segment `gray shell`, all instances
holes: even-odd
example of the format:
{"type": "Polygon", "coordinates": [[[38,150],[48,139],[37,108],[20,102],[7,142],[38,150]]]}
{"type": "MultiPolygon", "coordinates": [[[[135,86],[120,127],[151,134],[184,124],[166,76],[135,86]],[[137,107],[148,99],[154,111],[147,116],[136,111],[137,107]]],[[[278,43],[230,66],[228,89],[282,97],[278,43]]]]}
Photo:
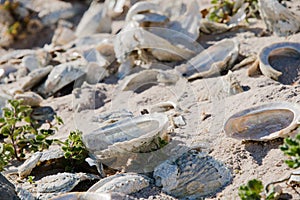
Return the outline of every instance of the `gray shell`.
{"type": "Polygon", "coordinates": [[[108,192],[116,192],[125,194],[129,194],[137,192],[144,188],[148,187],[149,186],[151,181],[148,177],[137,174],[131,173],[127,173],[123,174],[116,174],[112,176],[102,179],[91,187],[88,191],[89,192],[105,193],[108,192]]]}
{"type": "Polygon", "coordinates": [[[231,116],[226,122],[224,126],[224,129],[227,136],[242,140],[249,140],[264,141],[273,139],[281,137],[285,137],[293,133],[297,127],[299,118],[300,110],[299,105],[286,102],[282,102],[280,103],[272,103],[266,104],[259,106],[253,107],[239,112],[231,116]]]}
{"type": "Polygon", "coordinates": [[[51,199],[52,200],[126,200],[132,200],[135,198],[130,198],[130,197],[120,193],[105,193],[87,192],[70,192],[72,193],[68,193],[60,195],[51,199]]]}
{"type": "Polygon", "coordinates": [[[262,73],[266,76],[275,80],[278,80],[278,77],[282,75],[282,72],[274,69],[270,64],[269,62],[269,58],[271,53],[278,50],[285,51],[288,53],[291,53],[291,51],[295,51],[299,53],[300,53],[300,43],[286,42],[282,42],[278,43],[275,43],[267,46],[262,49],[259,54],[259,66],[262,73]]]}
{"type": "Polygon", "coordinates": [[[194,150],[190,150],[177,158],[172,158],[168,160],[156,167],[153,175],[156,181],[156,186],[162,186],[162,190],[167,193],[178,198],[195,199],[215,194],[231,181],[232,177],[229,169],[222,163],[207,155],[203,153],[198,152],[194,150]]]}

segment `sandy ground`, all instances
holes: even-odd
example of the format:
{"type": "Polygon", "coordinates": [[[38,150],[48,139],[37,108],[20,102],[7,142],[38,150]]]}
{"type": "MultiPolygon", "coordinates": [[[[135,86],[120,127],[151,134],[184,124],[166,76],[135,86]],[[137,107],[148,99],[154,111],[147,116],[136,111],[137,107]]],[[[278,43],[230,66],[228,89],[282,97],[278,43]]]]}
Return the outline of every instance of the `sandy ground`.
{"type": "MultiPolygon", "coordinates": [[[[187,124],[181,128],[175,129],[171,140],[177,140],[188,146],[198,147],[215,158],[225,163],[232,171],[233,181],[213,197],[206,199],[238,199],[238,190],[239,186],[254,178],[262,180],[263,184],[278,180],[288,176],[292,171],[283,161],[288,158],[277,148],[283,143],[282,138],[265,142],[243,142],[226,136],[223,127],[226,120],[231,115],[244,109],[270,102],[287,102],[300,103],[300,88],[298,84],[293,85],[285,83],[286,78],[278,82],[261,75],[250,78],[247,74],[247,66],[232,72],[234,76],[247,91],[231,96],[216,92],[222,87],[222,77],[196,80],[192,82],[184,82],[180,85],[172,86],[156,85],[139,93],[131,92],[123,93],[117,90],[117,83],[109,84],[101,83],[94,87],[106,96],[102,100],[103,104],[100,108],[93,110],[87,110],[77,113],[74,108],[74,98],[72,94],[56,98],[50,98],[44,101],[42,105],[51,106],[66,123],[59,129],[58,138],[66,138],[70,130],[77,128],[86,132],[98,126],[96,122],[91,122],[91,118],[100,114],[123,108],[128,110],[138,116],[142,110],[154,104],[169,100],[176,101],[184,111],[183,116],[187,124]],[[209,114],[206,119],[201,118],[205,114],[209,114]]],[[[278,37],[273,35],[259,36],[264,29],[264,24],[259,20],[251,20],[250,27],[216,35],[201,35],[197,41],[205,48],[224,38],[230,38],[240,41],[240,54],[239,59],[258,53],[261,48],[272,43],[282,41],[300,42],[300,33],[287,37],[278,37]]],[[[132,195],[132,197],[148,199],[175,199],[163,193],[156,187],[150,187],[132,195]]],[[[283,189],[282,199],[300,199],[300,187],[292,187],[284,183],[280,185],[283,189]]],[[[293,67],[300,67],[299,56],[297,60],[287,60],[283,62],[293,67]]],[[[297,10],[294,5],[293,9],[297,10]]]]}

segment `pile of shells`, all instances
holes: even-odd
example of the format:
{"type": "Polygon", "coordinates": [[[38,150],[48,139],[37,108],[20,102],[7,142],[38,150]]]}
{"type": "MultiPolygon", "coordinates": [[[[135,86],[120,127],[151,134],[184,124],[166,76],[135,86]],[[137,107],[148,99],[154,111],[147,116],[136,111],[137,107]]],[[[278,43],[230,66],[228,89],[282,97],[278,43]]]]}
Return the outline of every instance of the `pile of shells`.
{"type": "MultiPolygon", "coordinates": [[[[100,1],[96,0],[74,1],[52,0],[17,0],[0,2],[0,108],[4,108],[8,99],[23,100],[22,103],[33,107],[32,117],[42,123],[53,120],[54,108],[43,106],[45,101],[69,95],[73,98],[73,108],[69,107],[69,111],[77,114],[79,122],[87,116],[92,120],[84,125],[88,128],[83,131],[82,140],[90,155],[81,166],[82,171],[66,172],[61,163],[66,163],[63,150],[54,148],[46,151],[34,153],[23,163],[16,167],[5,168],[4,176],[0,173],[0,191],[3,198],[8,199],[99,199],[131,199],[133,195],[148,189],[155,188],[175,198],[184,199],[196,199],[215,196],[234,179],[231,171],[224,163],[180,140],[189,137],[190,127],[212,115],[204,113],[202,118],[193,119],[194,105],[183,101],[193,92],[183,91],[185,86],[198,79],[204,79],[208,90],[203,89],[194,104],[212,101],[216,95],[219,99],[240,94],[246,90],[236,78],[233,71],[254,62],[247,75],[253,75],[260,72],[266,77],[287,85],[292,85],[299,82],[298,76],[299,66],[291,68],[276,65],[274,54],[278,53],[298,61],[300,53],[300,43],[292,42],[272,43],[262,47],[259,53],[253,58],[247,58],[241,62],[240,42],[235,39],[221,39],[204,48],[198,43],[203,35],[218,34],[237,29],[244,25],[248,3],[239,0],[235,5],[236,13],[232,16],[228,16],[228,23],[218,23],[205,16],[202,1],[192,0],[181,0],[172,3],[160,0],[149,1],[111,0],[100,1]],[[131,100],[127,93],[133,96],[148,91],[153,85],[173,91],[177,87],[176,100],[170,99],[158,102],[143,102],[148,105],[138,115],[137,108],[128,110],[122,102],[131,100]],[[118,102],[118,109],[107,111],[107,107],[114,107],[113,102],[118,102]],[[29,176],[36,176],[34,183],[29,183],[29,176]],[[222,81],[221,88],[216,80],[222,81]]],[[[229,138],[253,141],[265,141],[294,135],[299,124],[300,107],[296,104],[282,102],[262,105],[239,111],[228,118],[224,125],[225,134],[229,138]]],[[[300,31],[300,17],[275,0],[258,0],[260,14],[266,26],[266,30],[279,36],[287,36],[300,31]]],[[[298,181],[299,173],[295,173],[289,182],[298,181]]]]}

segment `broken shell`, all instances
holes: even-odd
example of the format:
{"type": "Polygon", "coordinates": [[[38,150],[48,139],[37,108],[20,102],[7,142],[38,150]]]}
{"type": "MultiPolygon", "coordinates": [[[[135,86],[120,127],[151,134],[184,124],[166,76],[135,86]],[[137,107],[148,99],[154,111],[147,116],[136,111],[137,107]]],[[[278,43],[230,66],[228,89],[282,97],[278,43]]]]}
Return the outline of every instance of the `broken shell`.
{"type": "Polygon", "coordinates": [[[161,112],[165,112],[169,110],[174,109],[176,111],[181,111],[181,108],[175,103],[171,101],[165,101],[167,102],[162,102],[152,106],[150,109],[150,113],[161,112]]]}
{"type": "Polygon", "coordinates": [[[55,175],[53,175],[47,176],[37,181],[36,180],[37,188],[37,192],[42,193],[55,193],[68,192],[72,190],[76,185],[82,181],[87,180],[92,180],[99,179],[99,176],[94,175],[90,174],[80,173],[74,173],[76,174],[70,173],[65,172],[63,173],[59,173],[55,175]]]}
{"type": "Polygon", "coordinates": [[[289,186],[290,185],[294,184],[296,185],[300,185],[300,170],[295,170],[297,171],[293,171],[288,181],[289,186]]]}
{"type": "Polygon", "coordinates": [[[19,167],[18,168],[18,173],[20,177],[25,177],[29,175],[34,167],[36,166],[40,159],[43,153],[41,152],[36,152],[19,167]]]}
{"type": "Polygon", "coordinates": [[[112,200],[121,199],[132,200],[135,198],[132,198],[120,193],[105,193],[87,192],[70,192],[72,193],[68,193],[57,196],[53,198],[50,199],[53,200],[112,200]]]}
{"type": "Polygon", "coordinates": [[[260,52],[259,55],[259,66],[262,73],[266,76],[275,80],[278,80],[278,77],[282,75],[282,72],[274,69],[270,64],[270,60],[269,58],[271,53],[277,51],[286,51],[287,54],[293,54],[293,52],[297,51],[300,55],[300,43],[286,42],[280,42],[282,43],[278,43],[272,44],[263,48],[260,52]]]}
{"type": "Polygon", "coordinates": [[[14,96],[14,99],[18,100],[22,99],[23,100],[22,103],[24,105],[28,105],[33,107],[37,106],[41,105],[40,104],[43,100],[43,98],[39,95],[33,92],[24,92],[26,93],[19,94],[19,93],[14,96]]]}
{"type": "Polygon", "coordinates": [[[167,193],[171,195],[179,198],[196,199],[207,196],[216,194],[219,191],[227,184],[231,181],[232,177],[229,169],[222,163],[207,155],[203,153],[198,152],[194,150],[191,150],[176,158],[172,158],[164,162],[156,167],[153,175],[156,181],[156,186],[163,186],[162,190],[167,193]]]}
{"type": "Polygon", "coordinates": [[[83,135],[83,141],[88,150],[97,157],[100,161],[105,163],[105,164],[109,163],[109,166],[113,168],[121,168],[127,165],[128,160],[130,157],[139,153],[144,153],[151,152],[160,148],[161,148],[161,140],[164,140],[166,137],[166,132],[169,125],[167,116],[163,114],[159,113],[153,113],[155,114],[144,115],[132,118],[122,120],[117,122],[100,128],[90,133],[83,135]],[[116,163],[116,159],[118,160],[116,163]]]}
{"type": "Polygon", "coordinates": [[[287,8],[286,8],[277,1],[275,0],[260,0],[258,1],[259,5],[260,14],[265,23],[268,30],[272,32],[273,32],[279,36],[287,36],[294,33],[298,32],[300,29],[300,16],[292,12],[287,8]]]}
{"type": "Polygon", "coordinates": [[[45,83],[44,94],[48,94],[49,95],[53,94],[65,86],[69,84],[83,76],[85,73],[82,67],[83,66],[80,62],[74,61],[75,62],[71,62],[60,64],[53,68],[53,69],[48,76],[48,77],[45,83]]]}
{"type": "Polygon", "coordinates": [[[224,129],[227,136],[241,140],[247,140],[264,141],[286,136],[293,134],[298,125],[300,110],[299,106],[295,104],[284,102],[280,103],[271,103],[263,105],[250,108],[239,112],[231,116],[226,122],[224,126],[224,129]]]}
{"type": "Polygon", "coordinates": [[[35,86],[40,82],[52,71],[53,67],[53,66],[50,65],[44,68],[40,68],[36,69],[31,72],[22,80],[23,84],[22,84],[21,88],[25,91],[29,90],[35,86]]]}
{"type": "Polygon", "coordinates": [[[202,51],[201,53],[189,60],[187,64],[180,66],[179,65],[176,69],[185,76],[189,76],[189,79],[192,79],[208,77],[220,75],[221,72],[225,70],[229,70],[233,65],[237,58],[239,53],[239,43],[235,40],[225,39],[202,51]]]}
{"type": "Polygon", "coordinates": [[[116,192],[125,194],[129,194],[137,192],[149,186],[151,181],[148,177],[133,173],[126,173],[124,174],[116,174],[112,176],[102,179],[91,187],[88,191],[89,192],[103,193],[110,192],[116,192]]]}
{"type": "Polygon", "coordinates": [[[174,84],[178,81],[180,77],[178,74],[160,70],[154,69],[150,69],[152,70],[144,70],[138,73],[128,76],[122,80],[122,83],[120,83],[122,92],[123,91],[128,91],[130,90],[135,91],[139,89],[140,87],[152,84],[164,83],[167,84],[174,84]]]}
{"type": "Polygon", "coordinates": [[[158,10],[158,4],[153,3],[151,2],[145,1],[141,1],[136,3],[129,9],[125,20],[128,21],[132,20],[133,16],[139,13],[140,13],[152,10],[158,10]]]}

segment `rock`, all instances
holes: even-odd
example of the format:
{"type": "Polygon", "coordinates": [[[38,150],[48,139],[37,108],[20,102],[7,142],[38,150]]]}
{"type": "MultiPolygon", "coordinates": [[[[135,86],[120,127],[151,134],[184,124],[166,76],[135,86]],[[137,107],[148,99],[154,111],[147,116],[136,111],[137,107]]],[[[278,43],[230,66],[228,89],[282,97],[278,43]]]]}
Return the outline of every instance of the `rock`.
{"type": "Polygon", "coordinates": [[[20,166],[18,168],[18,172],[19,176],[23,178],[28,176],[31,172],[34,167],[36,166],[39,161],[40,157],[42,156],[42,152],[37,152],[35,153],[20,166]]]}
{"type": "Polygon", "coordinates": [[[4,199],[7,200],[17,200],[19,199],[15,191],[15,186],[6,179],[2,174],[1,172],[0,174],[0,192],[1,196],[0,198],[4,200],[4,199]]]}

